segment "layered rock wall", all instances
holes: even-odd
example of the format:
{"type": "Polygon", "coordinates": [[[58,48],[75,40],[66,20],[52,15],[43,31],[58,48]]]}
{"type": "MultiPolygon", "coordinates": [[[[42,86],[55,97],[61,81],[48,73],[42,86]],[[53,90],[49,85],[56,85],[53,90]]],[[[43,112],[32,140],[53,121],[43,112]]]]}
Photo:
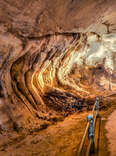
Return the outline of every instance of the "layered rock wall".
{"type": "Polygon", "coordinates": [[[115,87],[116,69],[116,34],[115,36],[116,28],[115,18],[116,16],[116,0],[81,0],[83,1],[75,0],[64,0],[60,1],[56,0],[52,1],[47,0],[43,1],[21,0],[22,1],[14,0],[5,0],[0,2],[0,86],[1,100],[0,109],[1,119],[0,121],[1,129],[20,129],[25,128],[30,129],[33,124],[37,126],[44,121],[50,122],[61,116],[67,115],[77,110],[87,107],[87,101],[99,95],[106,96],[107,94],[115,92],[116,86],[115,87]],[[109,80],[112,86],[109,90],[109,80]]]}

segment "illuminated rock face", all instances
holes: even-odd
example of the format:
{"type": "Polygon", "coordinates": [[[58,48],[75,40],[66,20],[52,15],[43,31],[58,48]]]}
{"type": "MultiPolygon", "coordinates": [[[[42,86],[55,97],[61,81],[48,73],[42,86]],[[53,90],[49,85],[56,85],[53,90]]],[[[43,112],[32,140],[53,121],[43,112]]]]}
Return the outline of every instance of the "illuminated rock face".
{"type": "Polygon", "coordinates": [[[51,88],[58,89],[59,92],[66,91],[73,93],[78,96],[83,97],[93,96],[93,97],[107,94],[109,90],[109,80],[111,76],[112,81],[111,83],[112,87],[112,91],[115,91],[116,63],[116,45],[115,47],[116,39],[116,35],[114,34],[108,34],[100,36],[94,33],[89,33],[87,34],[80,34],[79,39],[78,37],[68,46],[66,50],[62,49],[59,53],[59,56],[58,54],[54,55],[54,53],[50,51],[49,58],[43,63],[42,67],[39,72],[35,74],[35,78],[37,81],[37,88],[39,88],[40,92],[43,94],[51,88]]]}
{"type": "Polygon", "coordinates": [[[115,34],[108,34],[100,36],[94,33],[90,33],[86,34],[81,34],[76,37],[67,48],[67,49],[59,52],[59,54],[54,55],[54,53],[49,54],[49,58],[45,61],[41,68],[38,72],[34,74],[33,78],[33,82],[35,90],[38,90],[42,98],[47,105],[58,110],[67,110],[67,107],[73,104],[79,106],[79,101],[81,104],[83,108],[84,106],[83,100],[89,98],[94,98],[97,96],[105,96],[110,94],[116,91],[115,79],[116,75],[116,48],[115,46],[116,38],[115,34]],[[81,102],[80,102],[80,98],[83,99],[81,102]]]}
{"type": "MultiPolygon", "coordinates": [[[[22,127],[22,125],[28,128],[29,124],[25,125],[29,119],[32,123],[36,121],[39,125],[40,120],[44,120],[48,121],[53,120],[57,120],[54,118],[70,114],[75,110],[78,111],[87,106],[87,100],[93,98],[97,96],[103,96],[113,92],[116,90],[116,83],[115,79],[116,75],[116,48],[115,46],[116,38],[115,34],[108,34],[100,36],[94,33],[82,34],[58,35],[52,35],[42,39],[38,40],[32,40],[27,42],[25,49],[22,48],[22,44],[20,40],[10,34],[2,33],[1,36],[1,47],[3,51],[1,50],[2,63],[1,64],[1,82],[6,98],[4,102],[6,106],[6,112],[4,112],[6,116],[6,120],[1,121],[1,124],[5,122],[8,123],[9,128],[9,123],[18,124],[17,126],[22,127]],[[109,89],[109,80],[111,76],[112,90],[109,89]]],[[[0,107],[4,108],[3,103],[0,107]]]]}
{"type": "Polygon", "coordinates": [[[23,128],[28,129],[32,127],[37,127],[43,123],[48,124],[52,121],[55,121],[61,117],[82,109],[88,106],[87,101],[90,100],[97,96],[105,96],[116,91],[116,43],[115,14],[116,10],[115,8],[116,0],[106,1],[107,2],[97,0],[93,2],[89,1],[69,1],[62,0],[62,2],[57,1],[54,3],[50,1],[34,1],[29,0],[28,2],[22,0],[22,4],[17,1],[11,0],[9,1],[1,1],[0,20],[0,92],[1,96],[0,103],[0,125],[2,125],[2,129],[6,128],[11,129],[11,126],[18,130],[23,128]],[[109,81],[111,81],[110,85],[109,87],[109,81]],[[109,8],[110,5],[112,9],[109,8]]]}

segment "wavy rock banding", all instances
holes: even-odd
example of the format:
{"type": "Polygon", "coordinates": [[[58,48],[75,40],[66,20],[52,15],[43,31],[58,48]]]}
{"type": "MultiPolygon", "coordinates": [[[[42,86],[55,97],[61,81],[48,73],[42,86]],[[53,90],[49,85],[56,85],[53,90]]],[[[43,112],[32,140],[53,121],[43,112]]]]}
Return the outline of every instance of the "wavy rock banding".
{"type": "Polygon", "coordinates": [[[0,16],[0,95],[1,93],[0,110],[1,118],[0,120],[1,130],[8,129],[20,130],[25,129],[29,130],[39,126],[44,123],[47,125],[69,114],[87,107],[96,96],[106,96],[115,92],[116,88],[116,40],[115,15],[116,11],[115,6],[115,0],[107,1],[84,1],[65,1],[59,2],[58,0],[54,3],[47,0],[45,1],[22,1],[22,3],[12,0],[13,1],[6,0],[8,1],[0,1],[0,16]]]}

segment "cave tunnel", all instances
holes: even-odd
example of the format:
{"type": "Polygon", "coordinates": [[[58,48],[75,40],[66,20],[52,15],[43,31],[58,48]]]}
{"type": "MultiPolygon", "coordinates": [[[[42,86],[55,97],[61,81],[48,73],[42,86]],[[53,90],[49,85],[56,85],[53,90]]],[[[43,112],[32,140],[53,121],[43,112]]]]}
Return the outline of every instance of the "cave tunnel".
{"type": "Polygon", "coordinates": [[[52,1],[48,0],[27,0],[1,0],[0,3],[0,156],[78,156],[92,155],[107,156],[116,156],[116,151],[115,147],[116,143],[115,125],[116,113],[116,28],[116,1],[114,0],[64,0],[56,0],[52,1]],[[89,137],[89,129],[92,123],[85,119],[88,115],[92,117],[92,122],[93,130],[92,134],[94,138],[94,147],[89,137]],[[99,116],[95,115],[95,120],[93,112],[98,113],[96,105],[96,99],[98,99],[99,107],[99,116]],[[86,132],[86,138],[83,136],[86,132]],[[94,152],[91,151],[93,146],[94,152]],[[83,138],[85,143],[83,143],[83,138]]]}

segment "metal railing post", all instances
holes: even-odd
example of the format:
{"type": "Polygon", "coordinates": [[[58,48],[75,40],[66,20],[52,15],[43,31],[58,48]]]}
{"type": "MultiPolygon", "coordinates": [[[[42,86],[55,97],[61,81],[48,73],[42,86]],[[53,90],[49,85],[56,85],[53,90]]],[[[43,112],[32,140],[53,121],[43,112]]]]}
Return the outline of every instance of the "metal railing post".
{"type": "Polygon", "coordinates": [[[94,152],[94,142],[95,142],[94,138],[95,140],[94,135],[95,128],[97,117],[99,117],[99,101],[97,100],[99,100],[97,97],[92,110],[92,115],[88,115],[87,120],[87,124],[83,137],[81,141],[77,155],[78,156],[82,156],[82,151],[84,144],[85,139],[88,133],[88,138],[89,142],[86,154],[84,155],[89,156],[89,154],[94,152]],[[94,117],[94,113],[95,111],[95,115],[94,117]]]}
{"type": "MultiPolygon", "coordinates": [[[[89,142],[90,146],[89,144],[90,148],[89,146],[90,150],[89,148],[90,152],[92,152],[93,154],[94,150],[94,128],[93,115],[88,115],[87,120],[87,122],[89,122],[88,134],[88,138],[89,142]]],[[[88,151],[87,153],[89,153],[88,151]]]]}
{"type": "Polygon", "coordinates": [[[97,97],[96,99],[96,100],[95,104],[96,102],[95,106],[96,112],[96,116],[99,117],[99,102],[97,97]]]}
{"type": "MultiPolygon", "coordinates": [[[[86,138],[89,127],[89,122],[87,122],[87,125],[82,139],[80,144],[79,149],[77,153],[77,156],[83,156],[81,154],[83,147],[85,139],[86,138]]],[[[92,115],[93,115],[96,107],[96,103],[95,103],[92,110],[92,115]]]]}

